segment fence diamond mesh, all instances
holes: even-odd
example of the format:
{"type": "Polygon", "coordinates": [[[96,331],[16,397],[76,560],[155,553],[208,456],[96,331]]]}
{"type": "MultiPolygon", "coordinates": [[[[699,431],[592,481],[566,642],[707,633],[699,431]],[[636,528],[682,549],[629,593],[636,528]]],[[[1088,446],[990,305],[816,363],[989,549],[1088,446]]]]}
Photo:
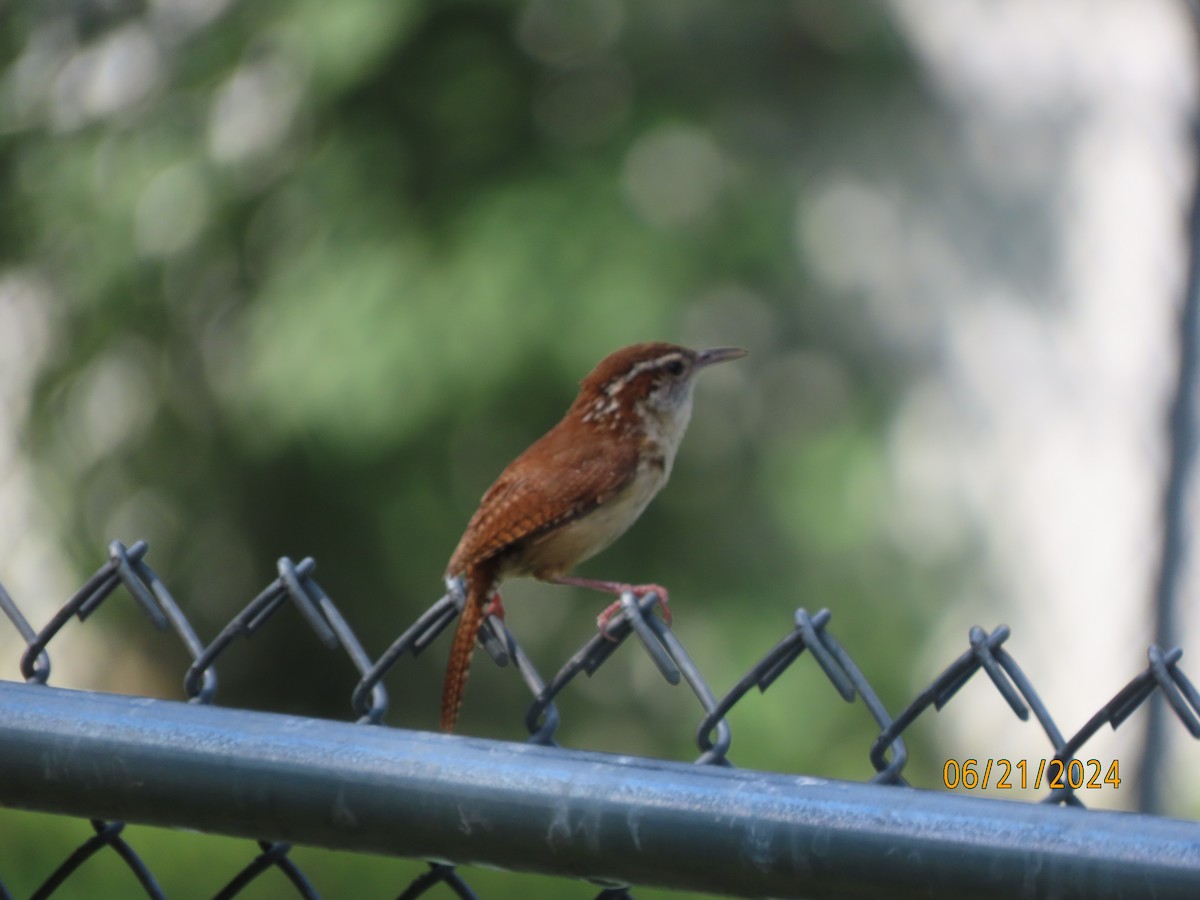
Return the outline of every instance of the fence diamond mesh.
{"type": "MultiPolygon", "coordinates": [[[[29,622],[19,603],[0,586],[0,607],[25,644],[17,665],[26,685],[0,681],[0,802],[9,806],[87,817],[92,834],[48,872],[32,897],[68,896],[73,873],[97,853],[116,854],[148,898],[166,896],[159,880],[125,833],[125,824],[94,813],[121,809],[133,821],[253,837],[244,867],[214,892],[220,898],[238,896],[269,871],[281,872],[297,897],[318,897],[318,888],[292,857],[293,834],[306,843],[430,859],[427,871],[394,891],[405,899],[446,890],[465,898],[478,896],[456,862],[482,862],[503,868],[589,878],[598,898],[632,897],[635,884],[772,896],[894,896],[900,888],[926,896],[1200,896],[1200,825],[1158,817],[1084,810],[1087,788],[1121,783],[1116,764],[1088,758],[1085,747],[1104,726],[1118,728],[1151,697],[1160,693],[1182,729],[1200,739],[1200,695],[1181,667],[1182,650],[1150,646],[1146,664],[1074,734],[1064,735],[1029,678],[1006,648],[1009,628],[971,628],[966,649],[894,716],[831,630],[831,612],[795,609],[792,627],[722,695],[709,686],[699,663],[656,613],[657,597],[625,595],[622,614],[577,650],[550,679],[542,676],[503,621],[491,616],[480,629],[480,643],[497,665],[515,665],[532,696],[524,718],[529,747],[389,729],[387,680],[401,659],[427,649],[456,618],[464,599],[456,582],[374,661],[315,577],[315,561],[279,559],[276,577],[206,644],[147,560],[148,545],[113,542],[104,565],[39,629],[29,622]],[[879,728],[868,755],[875,772],[867,786],[735,769],[729,711],[769,688],[801,659],[816,666],[844,701],[863,704],[879,728]],[[695,765],[612,757],[559,747],[557,700],[583,675],[592,675],[631,640],[669,683],[685,683],[697,705],[695,765]],[[348,724],[219,708],[218,667],[242,640],[292,605],[323,644],[346,654],[360,676],[348,698],[358,741],[346,736],[348,724]],[[127,598],[191,657],[182,679],[187,705],[51,688],[54,642],[74,617],[83,623],[111,597],[127,598]],[[926,713],[949,705],[969,681],[990,683],[1018,720],[1037,719],[1049,749],[1042,761],[947,760],[945,785],[971,788],[1004,782],[1042,791],[1040,805],[913,789],[907,785],[905,733],[926,713]],[[335,788],[342,807],[331,814],[312,800],[335,788]],[[502,807],[507,831],[487,812],[502,807]],[[511,793],[493,797],[494,784],[511,793]]],[[[13,896],[3,883],[5,859],[0,849],[0,899],[13,896]]]]}

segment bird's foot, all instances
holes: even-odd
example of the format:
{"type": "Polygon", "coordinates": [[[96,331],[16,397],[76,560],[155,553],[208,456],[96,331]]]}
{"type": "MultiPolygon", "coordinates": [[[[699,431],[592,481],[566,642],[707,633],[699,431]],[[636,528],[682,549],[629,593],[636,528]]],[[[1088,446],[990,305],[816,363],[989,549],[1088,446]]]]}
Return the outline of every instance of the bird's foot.
{"type": "MultiPolygon", "coordinates": [[[[617,595],[631,593],[639,599],[647,594],[652,592],[657,595],[664,620],[668,627],[672,624],[673,619],[669,603],[669,594],[667,589],[657,584],[645,584],[637,585],[621,582],[607,581],[568,576],[560,576],[546,580],[555,583],[586,588],[617,595]]],[[[597,625],[602,635],[611,640],[615,640],[608,632],[609,622],[624,609],[622,603],[618,600],[605,609],[597,618],[597,625]]]]}
{"type": "MultiPolygon", "coordinates": [[[[621,588],[617,593],[632,593],[638,600],[650,593],[654,593],[658,599],[664,621],[669,628],[673,621],[668,592],[663,586],[655,584],[637,585],[618,584],[613,586],[621,588]]],[[[596,619],[599,632],[606,638],[615,641],[609,630],[611,620],[623,611],[624,607],[622,600],[617,600],[606,608],[596,619]]]]}
{"type": "Polygon", "coordinates": [[[501,621],[505,621],[505,610],[499,592],[495,592],[489,601],[484,606],[483,613],[485,618],[494,616],[501,621]]]}

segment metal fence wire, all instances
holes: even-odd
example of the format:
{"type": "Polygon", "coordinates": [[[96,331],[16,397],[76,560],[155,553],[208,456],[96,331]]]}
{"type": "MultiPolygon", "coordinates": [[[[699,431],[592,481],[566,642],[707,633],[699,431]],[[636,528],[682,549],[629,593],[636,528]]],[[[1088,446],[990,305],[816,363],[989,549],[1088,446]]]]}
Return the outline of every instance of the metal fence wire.
{"type": "MultiPolygon", "coordinates": [[[[146,559],[148,544],[111,542],[106,562],[44,626],[36,629],[1,585],[0,607],[26,644],[18,666],[26,684],[0,681],[0,805],[87,817],[94,835],[69,852],[31,896],[67,896],[73,873],[95,853],[116,853],[148,898],[165,896],[154,874],[125,836],[123,820],[259,838],[246,863],[214,896],[234,898],[272,868],[282,873],[298,897],[318,898],[317,888],[291,857],[292,842],[431,859],[425,873],[396,890],[400,898],[422,897],[439,888],[464,899],[478,896],[451,860],[590,879],[601,898],[632,898],[632,883],[749,896],[1200,897],[1200,823],[1144,815],[1085,810],[1079,791],[1089,781],[1108,777],[1079,752],[1104,725],[1117,728],[1156,692],[1191,736],[1200,739],[1200,695],[1179,664],[1183,651],[1150,646],[1147,665],[1071,736],[1065,738],[1023,670],[1004,647],[1010,629],[970,629],[968,648],[894,717],[830,629],[831,612],[795,610],[793,628],[719,698],[683,644],[655,613],[656,596],[626,597],[606,636],[591,637],[547,682],[501,620],[489,617],[481,628],[480,643],[498,665],[514,664],[534,697],[525,716],[528,745],[411,732],[382,726],[389,706],[384,678],[404,655],[421,653],[454,621],[464,601],[456,582],[374,661],[314,576],[314,560],[279,559],[278,576],[206,645],[146,559]],[[865,785],[733,768],[728,713],[756,689],[763,692],[806,653],[845,701],[862,701],[880,729],[869,756],[876,775],[865,785]],[[669,683],[685,682],[700,706],[694,765],[561,749],[555,739],[560,720],[555,701],[581,675],[594,673],[632,636],[669,683]],[[1021,721],[1034,714],[1054,754],[1035,773],[956,764],[953,775],[967,786],[1003,776],[1046,786],[1040,805],[907,787],[905,733],[929,708],[940,709],[981,673],[1021,721]],[[361,676],[349,697],[356,724],[217,708],[217,666],[242,637],[255,633],[290,603],[325,645],[345,652],[361,676]],[[52,642],[74,616],[84,622],[108,597],[131,596],[156,626],[182,642],[192,661],[182,680],[188,704],[50,688],[52,642]]],[[[0,899],[12,896],[0,869],[0,899]]]]}

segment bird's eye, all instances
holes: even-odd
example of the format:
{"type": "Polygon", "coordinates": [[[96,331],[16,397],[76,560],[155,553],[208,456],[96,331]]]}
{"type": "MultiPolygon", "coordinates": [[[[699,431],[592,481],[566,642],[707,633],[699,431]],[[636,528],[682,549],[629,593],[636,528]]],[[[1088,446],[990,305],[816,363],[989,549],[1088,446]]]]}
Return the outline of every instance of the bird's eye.
{"type": "Polygon", "coordinates": [[[669,374],[674,376],[678,376],[682,374],[684,370],[684,365],[682,361],[678,359],[674,359],[667,363],[665,367],[669,374]]]}

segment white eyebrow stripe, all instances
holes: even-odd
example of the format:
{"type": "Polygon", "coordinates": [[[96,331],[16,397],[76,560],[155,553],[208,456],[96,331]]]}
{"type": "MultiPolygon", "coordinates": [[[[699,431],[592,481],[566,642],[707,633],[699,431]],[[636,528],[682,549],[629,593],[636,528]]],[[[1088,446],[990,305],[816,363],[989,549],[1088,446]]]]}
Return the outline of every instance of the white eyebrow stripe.
{"type": "Polygon", "coordinates": [[[643,372],[664,366],[674,360],[686,362],[684,355],[676,351],[672,351],[659,357],[639,362],[633,366],[621,377],[613,380],[605,386],[604,391],[609,397],[615,397],[623,387],[643,372]]]}

